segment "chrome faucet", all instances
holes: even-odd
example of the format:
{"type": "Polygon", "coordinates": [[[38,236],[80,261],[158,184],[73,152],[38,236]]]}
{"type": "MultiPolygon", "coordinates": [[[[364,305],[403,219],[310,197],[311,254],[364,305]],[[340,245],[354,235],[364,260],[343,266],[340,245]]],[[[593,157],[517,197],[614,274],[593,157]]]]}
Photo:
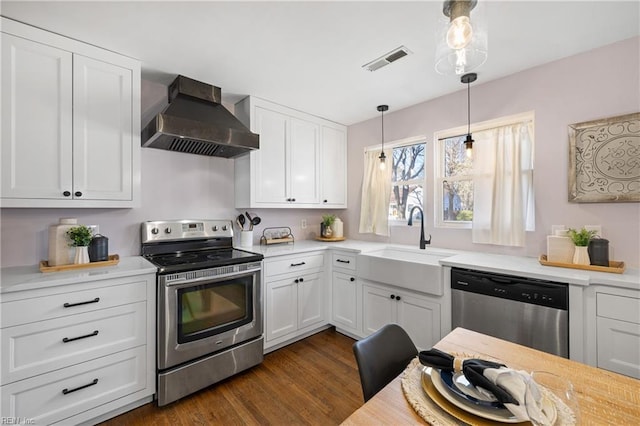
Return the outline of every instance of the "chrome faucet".
{"type": "Polygon", "coordinates": [[[424,214],[422,208],[418,206],[414,206],[410,211],[408,222],[408,226],[413,226],[413,216],[414,210],[418,209],[420,212],[421,227],[420,240],[420,249],[425,249],[426,245],[431,243],[431,235],[429,235],[429,239],[425,241],[424,226],[424,214]]]}

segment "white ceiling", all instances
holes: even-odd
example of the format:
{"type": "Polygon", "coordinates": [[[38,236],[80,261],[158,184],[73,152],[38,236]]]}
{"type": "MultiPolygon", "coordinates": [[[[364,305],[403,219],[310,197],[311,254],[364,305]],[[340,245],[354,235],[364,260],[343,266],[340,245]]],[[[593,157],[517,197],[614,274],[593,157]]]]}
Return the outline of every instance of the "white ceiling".
{"type": "MultiPolygon", "coordinates": [[[[367,1],[287,1],[283,2],[203,1],[131,1],[15,2],[2,0],[1,15],[140,59],[143,67],[143,78],[167,84],[178,74],[220,86],[226,103],[233,103],[247,95],[254,95],[348,125],[378,116],[376,105],[388,104],[391,112],[465,88],[456,76],[441,76],[434,71],[437,23],[442,18],[442,1],[367,1]],[[361,66],[401,45],[408,47],[413,54],[375,72],[364,71],[361,66]]],[[[478,71],[477,84],[620,40],[640,35],[640,1],[510,1],[478,0],[484,3],[488,19],[489,59],[478,71]]]]}

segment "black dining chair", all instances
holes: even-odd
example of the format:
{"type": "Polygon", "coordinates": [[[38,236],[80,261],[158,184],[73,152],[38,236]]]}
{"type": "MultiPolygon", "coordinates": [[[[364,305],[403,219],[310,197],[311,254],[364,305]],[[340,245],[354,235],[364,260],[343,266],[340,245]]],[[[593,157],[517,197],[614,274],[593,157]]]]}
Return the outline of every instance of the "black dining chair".
{"type": "Polygon", "coordinates": [[[402,372],[413,358],[417,356],[418,350],[405,330],[397,324],[387,324],[371,335],[353,344],[353,349],[358,367],[365,403],[402,372]]]}

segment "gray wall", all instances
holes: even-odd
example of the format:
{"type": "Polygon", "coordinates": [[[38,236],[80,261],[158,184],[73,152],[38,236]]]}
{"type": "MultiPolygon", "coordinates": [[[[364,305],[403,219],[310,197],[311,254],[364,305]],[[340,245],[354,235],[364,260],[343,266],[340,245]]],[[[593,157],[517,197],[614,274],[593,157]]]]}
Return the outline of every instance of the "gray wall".
{"type": "MultiPolygon", "coordinates": [[[[551,231],[551,225],[562,224],[575,228],[584,225],[602,225],[603,235],[611,242],[611,260],[624,260],[627,265],[637,267],[640,263],[640,203],[614,203],[576,204],[568,202],[568,125],[575,123],[640,111],[640,37],[628,40],[534,68],[493,81],[483,83],[481,69],[478,75],[478,81],[471,86],[471,108],[472,122],[479,122],[528,111],[535,110],[535,165],[534,180],[536,200],[536,231],[528,233],[525,248],[513,248],[471,243],[471,230],[434,229],[434,177],[429,165],[433,164],[433,132],[466,125],[467,103],[466,85],[461,84],[461,91],[398,111],[393,111],[393,104],[385,117],[385,141],[389,142],[423,134],[429,142],[427,147],[426,232],[433,234],[433,244],[438,247],[511,254],[537,257],[546,252],[546,235],[551,231]]],[[[357,224],[359,219],[364,147],[380,143],[380,118],[352,125],[349,129],[349,205],[346,221],[350,224],[357,224]]],[[[351,226],[347,237],[379,241],[388,241],[417,245],[418,236],[416,227],[392,226],[390,239],[357,233],[357,226],[351,226]]]]}
{"type": "MultiPolygon", "coordinates": [[[[604,236],[612,242],[612,259],[623,260],[630,266],[640,266],[640,204],[571,204],[567,202],[568,141],[567,124],[640,111],[639,63],[640,39],[635,38],[489,82],[483,82],[480,70],[478,82],[472,86],[472,121],[481,121],[531,110],[536,114],[536,155],[535,159],[536,231],[528,235],[526,248],[516,249],[471,244],[470,231],[435,229],[433,225],[433,174],[427,174],[427,231],[433,235],[434,246],[530,256],[537,256],[546,250],[545,237],[553,223],[576,227],[586,224],[602,224],[604,236]]],[[[233,161],[150,149],[142,149],[142,206],[136,209],[0,209],[1,266],[36,264],[47,257],[48,227],[63,217],[77,217],[81,223],[99,225],[101,233],[109,237],[110,252],[124,256],[140,254],[139,225],[146,220],[190,218],[231,219],[239,213],[233,207],[233,161]]],[[[432,138],[434,132],[466,124],[466,90],[398,111],[391,110],[385,117],[385,139],[389,141],[420,135],[432,138]]],[[[378,118],[349,127],[349,209],[334,211],[345,223],[345,234],[351,238],[417,245],[419,228],[403,226],[393,227],[390,238],[375,238],[357,232],[360,207],[364,146],[379,144],[380,130],[378,118]]],[[[254,230],[256,242],[264,227],[290,226],[297,240],[312,238],[318,233],[321,216],[326,211],[308,210],[263,209],[256,211],[264,221],[254,230]],[[299,227],[303,218],[309,225],[305,230],[299,227]]],[[[143,80],[142,91],[142,119],[145,124],[164,103],[166,87],[143,80]]]]}

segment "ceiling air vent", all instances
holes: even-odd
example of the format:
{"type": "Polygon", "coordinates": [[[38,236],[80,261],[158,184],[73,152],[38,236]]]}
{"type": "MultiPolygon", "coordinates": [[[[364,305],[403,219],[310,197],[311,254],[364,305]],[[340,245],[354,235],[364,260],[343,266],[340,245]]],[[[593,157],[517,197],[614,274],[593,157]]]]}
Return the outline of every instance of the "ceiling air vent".
{"type": "Polygon", "coordinates": [[[401,46],[368,63],[362,66],[365,69],[369,71],[375,71],[395,61],[412,53],[409,49],[404,46],[401,46]]]}

